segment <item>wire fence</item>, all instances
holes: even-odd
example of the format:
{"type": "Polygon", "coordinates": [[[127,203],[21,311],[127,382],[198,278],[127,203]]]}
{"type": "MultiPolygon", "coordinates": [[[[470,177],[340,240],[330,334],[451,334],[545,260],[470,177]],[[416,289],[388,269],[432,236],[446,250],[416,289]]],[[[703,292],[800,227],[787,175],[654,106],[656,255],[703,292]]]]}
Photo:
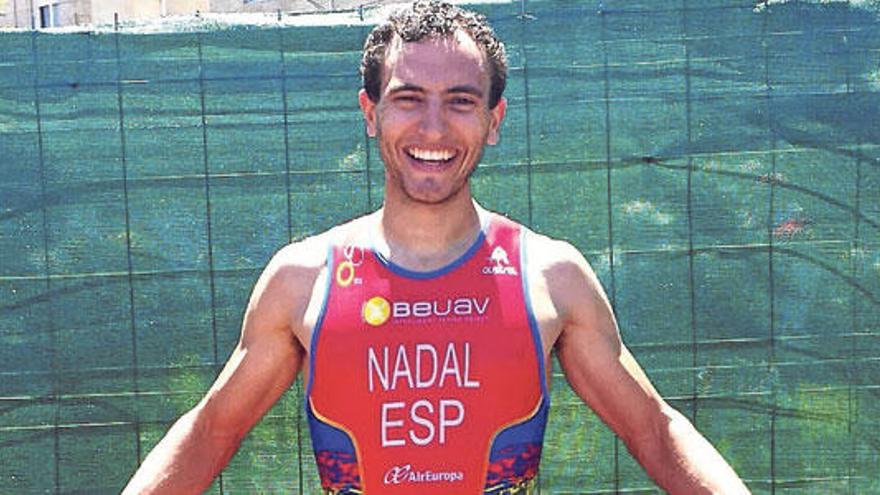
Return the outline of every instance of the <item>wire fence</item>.
{"type": "MultiPolygon", "coordinates": [[[[756,493],[878,493],[880,486],[877,422],[880,345],[880,21],[870,2],[811,3],[684,0],[678,3],[536,1],[480,5],[508,45],[511,67],[501,145],[487,151],[472,186],[481,204],[576,245],[593,264],[616,308],[624,339],[664,396],[714,442],[756,493]]],[[[360,50],[370,23],[347,25],[182,27],[171,32],[0,33],[0,468],[0,493],[116,493],[171,422],[202,396],[236,342],[249,289],[271,254],[291,239],[301,238],[380,206],[384,179],[378,152],[365,135],[356,102],[360,50]]],[[[658,491],[612,434],[573,396],[557,366],[552,378],[553,409],[543,456],[541,494],[653,493],[658,491]]],[[[303,389],[298,383],[254,430],[210,493],[318,493],[319,486],[302,415],[303,389]]]]}

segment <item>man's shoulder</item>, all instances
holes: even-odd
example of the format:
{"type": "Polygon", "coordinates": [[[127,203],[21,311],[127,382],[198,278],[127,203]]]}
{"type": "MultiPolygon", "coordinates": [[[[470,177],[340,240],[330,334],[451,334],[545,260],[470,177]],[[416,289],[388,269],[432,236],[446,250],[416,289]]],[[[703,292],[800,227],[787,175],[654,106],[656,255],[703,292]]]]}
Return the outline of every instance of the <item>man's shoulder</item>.
{"type": "Polygon", "coordinates": [[[580,265],[587,262],[580,251],[568,241],[537,232],[526,227],[522,227],[525,231],[523,239],[526,256],[526,261],[531,268],[545,269],[567,265],[580,265]]]}
{"type": "Polygon", "coordinates": [[[536,265],[547,265],[582,258],[579,251],[569,242],[534,230],[525,224],[498,211],[477,207],[484,225],[490,222],[499,222],[514,226],[522,231],[522,246],[526,254],[525,261],[531,266],[536,265]]]}
{"type": "Polygon", "coordinates": [[[331,247],[344,245],[360,237],[359,232],[363,231],[366,216],[363,216],[337,225],[327,230],[294,241],[277,251],[268,264],[266,270],[277,274],[295,278],[306,277],[313,277],[316,273],[326,266],[331,247]]]}
{"type": "Polygon", "coordinates": [[[562,319],[568,319],[572,315],[580,313],[586,307],[593,307],[591,302],[604,301],[606,297],[600,281],[584,255],[570,242],[527,230],[525,238],[526,260],[525,268],[533,285],[539,288],[537,295],[543,294],[550,300],[562,319]]]}

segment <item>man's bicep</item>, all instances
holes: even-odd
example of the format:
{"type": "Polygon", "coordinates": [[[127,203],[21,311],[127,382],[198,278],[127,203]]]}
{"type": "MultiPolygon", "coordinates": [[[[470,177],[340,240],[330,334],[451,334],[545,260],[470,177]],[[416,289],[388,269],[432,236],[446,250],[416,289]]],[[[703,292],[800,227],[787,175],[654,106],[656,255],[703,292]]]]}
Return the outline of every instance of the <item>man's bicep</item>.
{"type": "Polygon", "coordinates": [[[560,362],[567,378],[575,393],[620,436],[626,438],[639,436],[642,429],[651,425],[647,412],[660,410],[659,398],[639,366],[625,347],[621,344],[614,344],[605,339],[594,339],[589,345],[568,341],[557,349],[560,362]]]}
{"type": "Polygon", "coordinates": [[[291,330],[291,316],[293,296],[290,292],[291,283],[282,269],[270,263],[256,284],[245,312],[240,339],[232,354],[203,402],[203,406],[210,411],[215,427],[226,434],[242,437],[281,396],[289,388],[300,368],[304,352],[291,330]]]}
{"type": "Polygon", "coordinates": [[[610,307],[590,268],[583,263],[582,281],[567,287],[571,298],[563,301],[567,316],[566,323],[557,342],[557,354],[568,379],[575,391],[622,439],[631,453],[660,486],[670,493],[748,493],[748,489],[714,448],[693,427],[686,418],[669,406],[656,391],[641,368],[622,342],[610,307]]]}
{"type": "Polygon", "coordinates": [[[566,376],[575,393],[605,421],[617,434],[626,439],[640,436],[650,429],[662,408],[663,402],[641,368],[621,340],[611,307],[598,280],[585,261],[577,260],[577,270],[569,274],[569,282],[565,292],[565,316],[564,327],[556,346],[559,359],[566,376]]]}

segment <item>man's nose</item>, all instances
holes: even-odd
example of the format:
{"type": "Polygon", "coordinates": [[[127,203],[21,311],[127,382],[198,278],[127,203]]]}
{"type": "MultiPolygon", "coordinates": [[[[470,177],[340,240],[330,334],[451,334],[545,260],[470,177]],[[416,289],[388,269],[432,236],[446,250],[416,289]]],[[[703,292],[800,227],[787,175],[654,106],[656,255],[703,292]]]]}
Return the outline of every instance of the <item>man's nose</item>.
{"type": "Polygon", "coordinates": [[[428,101],[424,108],[420,125],[420,130],[426,139],[438,139],[444,136],[447,130],[447,123],[445,111],[440,101],[428,101]]]}

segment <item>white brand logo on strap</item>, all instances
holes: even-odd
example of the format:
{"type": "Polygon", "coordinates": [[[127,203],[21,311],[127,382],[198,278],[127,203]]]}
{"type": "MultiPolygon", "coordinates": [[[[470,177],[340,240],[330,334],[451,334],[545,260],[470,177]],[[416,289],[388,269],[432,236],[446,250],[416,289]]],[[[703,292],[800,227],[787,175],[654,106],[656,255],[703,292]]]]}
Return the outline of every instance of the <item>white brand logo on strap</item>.
{"type": "Polygon", "coordinates": [[[511,275],[516,276],[518,273],[515,267],[511,266],[507,252],[500,246],[496,246],[492,252],[488,260],[492,263],[490,266],[485,266],[481,269],[483,274],[494,275],[511,275]]]}

